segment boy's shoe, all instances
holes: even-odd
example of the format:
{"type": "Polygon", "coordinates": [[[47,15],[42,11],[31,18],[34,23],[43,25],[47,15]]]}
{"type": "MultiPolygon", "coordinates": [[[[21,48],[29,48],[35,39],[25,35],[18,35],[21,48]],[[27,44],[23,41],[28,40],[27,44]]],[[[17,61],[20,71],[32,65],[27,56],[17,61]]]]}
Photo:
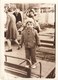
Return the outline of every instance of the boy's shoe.
{"type": "Polygon", "coordinates": [[[36,67],[35,63],[33,66],[32,64],[32,68],[35,69],[36,67]]]}
{"type": "Polygon", "coordinates": [[[29,65],[25,65],[26,68],[29,68],[29,65]]]}

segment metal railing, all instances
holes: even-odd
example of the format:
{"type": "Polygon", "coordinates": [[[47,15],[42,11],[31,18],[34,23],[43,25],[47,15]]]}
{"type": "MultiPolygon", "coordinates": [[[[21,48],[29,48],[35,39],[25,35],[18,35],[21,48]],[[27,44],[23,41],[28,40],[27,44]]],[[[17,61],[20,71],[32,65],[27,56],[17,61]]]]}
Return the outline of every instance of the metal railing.
{"type": "MultiPolygon", "coordinates": [[[[31,64],[30,60],[17,57],[6,55],[5,56],[5,63],[4,61],[5,65],[6,66],[13,67],[14,68],[22,70],[27,72],[26,76],[24,77],[30,78],[32,73],[31,70],[31,64]],[[19,65],[14,64],[7,61],[7,57],[18,59],[23,60],[19,65]],[[29,68],[27,68],[23,66],[20,65],[22,64],[27,61],[29,65],[29,68]]],[[[41,62],[38,62],[40,66],[40,74],[37,76],[41,78],[42,74],[41,76],[42,68],[41,62]]],[[[6,68],[6,70],[7,70],[7,69],[6,68]]],[[[23,74],[22,73],[22,75],[23,75],[23,74]]],[[[24,75],[25,75],[25,74],[24,73],[24,75]]],[[[20,75],[19,74],[19,76],[20,76],[20,75]]]]}

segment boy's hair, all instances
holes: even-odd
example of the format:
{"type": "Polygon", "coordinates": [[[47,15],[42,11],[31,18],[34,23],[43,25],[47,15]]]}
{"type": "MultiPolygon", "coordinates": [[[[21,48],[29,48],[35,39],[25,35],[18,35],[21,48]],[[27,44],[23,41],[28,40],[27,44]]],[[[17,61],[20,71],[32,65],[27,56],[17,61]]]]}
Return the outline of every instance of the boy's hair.
{"type": "Polygon", "coordinates": [[[28,18],[25,22],[25,25],[29,22],[34,24],[34,20],[32,18],[28,18]]]}

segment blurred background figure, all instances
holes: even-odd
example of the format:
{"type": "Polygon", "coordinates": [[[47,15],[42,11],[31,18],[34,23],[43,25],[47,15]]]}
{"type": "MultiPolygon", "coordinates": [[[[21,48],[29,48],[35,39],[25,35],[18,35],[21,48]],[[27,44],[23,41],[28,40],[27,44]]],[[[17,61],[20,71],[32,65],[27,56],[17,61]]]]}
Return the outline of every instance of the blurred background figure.
{"type": "Polygon", "coordinates": [[[34,9],[30,9],[29,12],[29,13],[28,17],[33,19],[34,21],[34,29],[36,29],[38,33],[41,31],[40,25],[39,25],[38,21],[35,20],[35,15],[36,17],[35,10],[34,9]]]}
{"type": "Polygon", "coordinates": [[[16,8],[14,13],[13,13],[16,19],[16,23],[19,21],[23,22],[22,21],[22,17],[19,9],[16,8]]]}
{"type": "Polygon", "coordinates": [[[17,29],[19,33],[20,35],[23,28],[22,25],[23,16],[21,11],[19,10],[21,9],[15,8],[15,10],[13,14],[15,16],[16,20],[17,29]]]}
{"type": "Polygon", "coordinates": [[[16,25],[16,20],[13,14],[12,15],[12,10],[11,6],[7,5],[6,7],[5,5],[5,11],[7,15],[7,19],[6,24],[5,26],[7,30],[6,33],[6,37],[8,45],[8,50],[5,51],[7,52],[11,52],[12,51],[11,42],[13,39],[17,44],[19,48],[19,42],[17,41],[17,37],[18,33],[16,25]]]}

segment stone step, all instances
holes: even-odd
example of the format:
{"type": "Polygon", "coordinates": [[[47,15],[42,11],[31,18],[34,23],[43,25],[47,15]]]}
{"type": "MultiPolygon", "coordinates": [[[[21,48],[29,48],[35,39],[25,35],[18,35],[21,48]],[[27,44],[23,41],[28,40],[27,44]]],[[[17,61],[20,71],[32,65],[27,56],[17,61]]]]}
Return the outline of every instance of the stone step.
{"type": "Polygon", "coordinates": [[[55,49],[54,48],[44,47],[37,47],[36,50],[36,52],[40,52],[52,54],[55,54],[55,49]]]}
{"type": "Polygon", "coordinates": [[[40,42],[41,46],[45,47],[49,47],[53,48],[53,44],[49,43],[42,43],[44,42],[41,43],[40,42]]]}

